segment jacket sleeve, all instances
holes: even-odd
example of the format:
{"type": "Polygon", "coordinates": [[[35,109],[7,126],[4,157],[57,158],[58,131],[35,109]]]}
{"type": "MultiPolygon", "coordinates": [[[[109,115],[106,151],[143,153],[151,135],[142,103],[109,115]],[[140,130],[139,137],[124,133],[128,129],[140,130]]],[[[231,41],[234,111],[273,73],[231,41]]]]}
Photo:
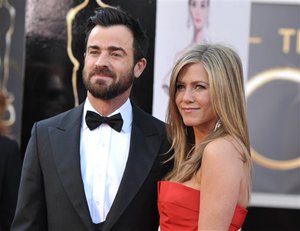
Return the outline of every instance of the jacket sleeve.
{"type": "Polygon", "coordinates": [[[3,152],[1,156],[3,160],[3,164],[0,165],[2,174],[0,190],[0,230],[9,230],[14,216],[16,206],[21,170],[21,158],[17,142],[12,140],[8,140],[4,143],[4,147],[1,146],[1,152],[3,152]]]}
{"type": "Polygon", "coordinates": [[[40,165],[39,158],[39,151],[38,153],[39,146],[37,132],[38,124],[34,124],[32,129],[32,133],[26,151],[22,169],[18,198],[15,216],[13,222],[12,226],[11,231],[28,231],[26,230],[34,231],[47,230],[47,219],[43,181],[43,176],[40,165]]]}

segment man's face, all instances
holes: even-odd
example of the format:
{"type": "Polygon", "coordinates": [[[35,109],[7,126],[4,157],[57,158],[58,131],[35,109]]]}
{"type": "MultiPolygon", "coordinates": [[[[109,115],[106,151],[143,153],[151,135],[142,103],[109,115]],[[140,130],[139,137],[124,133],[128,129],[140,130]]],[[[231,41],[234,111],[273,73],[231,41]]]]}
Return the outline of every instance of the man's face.
{"type": "Polygon", "coordinates": [[[85,64],[83,70],[83,82],[87,90],[96,98],[107,100],[111,99],[124,93],[128,93],[131,89],[134,77],[138,77],[135,73],[133,41],[133,37],[132,34],[128,28],[122,25],[115,25],[107,27],[104,27],[97,25],[92,30],[87,41],[87,44],[85,58],[85,64]]]}

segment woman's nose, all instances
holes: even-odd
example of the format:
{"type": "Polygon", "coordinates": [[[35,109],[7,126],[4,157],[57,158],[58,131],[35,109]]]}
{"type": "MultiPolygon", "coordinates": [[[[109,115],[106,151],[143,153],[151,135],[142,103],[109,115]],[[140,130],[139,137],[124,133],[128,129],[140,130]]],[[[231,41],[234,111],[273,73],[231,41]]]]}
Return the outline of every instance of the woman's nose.
{"type": "Polygon", "coordinates": [[[186,102],[194,102],[194,95],[192,90],[186,89],[183,96],[183,100],[186,102]]]}

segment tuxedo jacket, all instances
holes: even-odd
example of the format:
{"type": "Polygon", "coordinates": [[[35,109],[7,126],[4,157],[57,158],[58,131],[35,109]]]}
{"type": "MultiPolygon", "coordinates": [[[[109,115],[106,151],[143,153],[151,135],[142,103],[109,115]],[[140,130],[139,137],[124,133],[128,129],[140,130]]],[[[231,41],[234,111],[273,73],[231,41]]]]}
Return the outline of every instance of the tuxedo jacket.
{"type": "MultiPolygon", "coordinates": [[[[31,137],[26,150],[23,166],[16,214],[13,222],[12,231],[42,231],[46,230],[57,231],[74,231],[95,230],[89,211],[85,195],[80,166],[80,134],[83,110],[83,103],[81,105],[57,116],[38,122],[33,125],[31,137]]],[[[129,154],[124,173],[115,199],[107,216],[103,230],[122,231],[157,231],[159,220],[157,205],[157,183],[169,170],[172,164],[164,162],[170,157],[167,153],[170,147],[166,137],[165,124],[133,105],[133,118],[129,154]]]]}
{"type": "Polygon", "coordinates": [[[17,200],[18,190],[20,178],[21,170],[21,158],[17,142],[6,137],[0,135],[0,231],[9,231],[14,216],[17,200]]]}

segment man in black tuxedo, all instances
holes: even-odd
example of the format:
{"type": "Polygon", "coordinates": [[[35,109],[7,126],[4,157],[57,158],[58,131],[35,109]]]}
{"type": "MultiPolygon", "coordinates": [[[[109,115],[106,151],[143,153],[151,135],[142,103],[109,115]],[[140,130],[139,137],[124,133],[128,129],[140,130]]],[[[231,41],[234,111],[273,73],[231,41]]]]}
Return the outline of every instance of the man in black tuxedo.
{"type": "Polygon", "coordinates": [[[164,123],[139,109],[129,98],[134,78],[138,78],[142,73],[147,63],[145,59],[148,41],[145,34],[136,20],[120,9],[114,8],[98,8],[88,22],[86,38],[86,48],[83,73],[83,81],[87,91],[87,98],[84,103],[77,107],[59,115],[34,124],[31,137],[26,151],[23,167],[16,213],[13,223],[12,231],[42,231],[46,230],[61,231],[73,230],[77,231],[86,230],[139,231],[157,231],[159,219],[157,208],[157,181],[164,176],[171,166],[164,163],[170,156],[168,152],[170,146],[166,136],[164,123]]]}

